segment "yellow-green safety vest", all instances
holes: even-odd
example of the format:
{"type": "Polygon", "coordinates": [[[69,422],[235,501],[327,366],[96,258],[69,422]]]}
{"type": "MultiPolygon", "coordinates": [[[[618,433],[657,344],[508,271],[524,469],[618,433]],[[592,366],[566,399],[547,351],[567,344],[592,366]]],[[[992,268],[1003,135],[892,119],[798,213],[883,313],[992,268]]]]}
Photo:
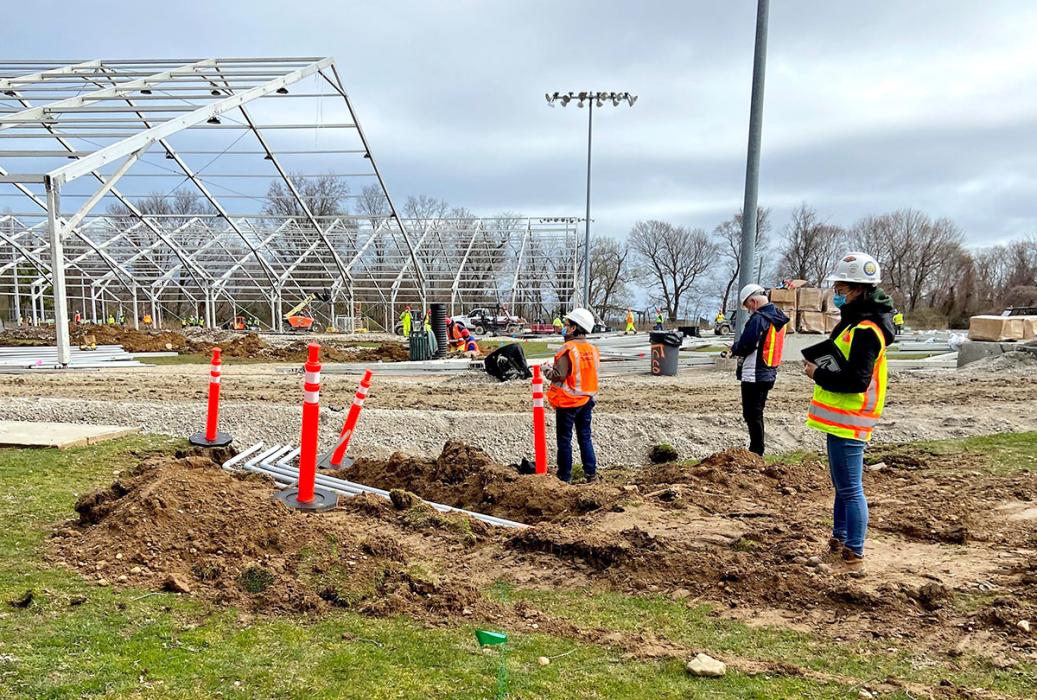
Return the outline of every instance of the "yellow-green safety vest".
{"type": "Polygon", "coordinates": [[[834,342],[845,360],[849,359],[854,336],[859,331],[876,333],[880,343],[880,352],[875,362],[870,383],[866,391],[858,393],[845,393],[829,391],[815,385],[806,423],[808,427],[844,438],[869,441],[874,427],[880,418],[885,404],[888,373],[885,336],[881,328],[872,321],[864,321],[841,332],[834,342]]]}

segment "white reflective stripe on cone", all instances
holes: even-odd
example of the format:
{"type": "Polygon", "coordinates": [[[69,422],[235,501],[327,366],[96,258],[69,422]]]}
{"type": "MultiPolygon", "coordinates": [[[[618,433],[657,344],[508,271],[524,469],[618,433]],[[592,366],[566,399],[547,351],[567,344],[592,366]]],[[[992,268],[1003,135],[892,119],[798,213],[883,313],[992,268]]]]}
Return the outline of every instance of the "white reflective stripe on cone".
{"type": "Polygon", "coordinates": [[[318,384],[320,383],[320,371],[313,372],[307,371],[305,373],[305,383],[318,384]]]}
{"type": "Polygon", "coordinates": [[[217,375],[218,376],[211,376],[210,379],[210,384],[220,384],[221,382],[221,377],[217,375]]]}
{"type": "Polygon", "coordinates": [[[358,394],[362,394],[366,396],[366,395],[369,391],[369,387],[361,384],[357,391],[358,394]]]}
{"type": "Polygon", "coordinates": [[[544,400],[542,399],[534,399],[533,401],[533,405],[535,408],[538,407],[544,407],[544,400]]]}
{"type": "Polygon", "coordinates": [[[305,401],[308,403],[319,403],[319,396],[320,392],[319,391],[305,391],[305,401]]]}

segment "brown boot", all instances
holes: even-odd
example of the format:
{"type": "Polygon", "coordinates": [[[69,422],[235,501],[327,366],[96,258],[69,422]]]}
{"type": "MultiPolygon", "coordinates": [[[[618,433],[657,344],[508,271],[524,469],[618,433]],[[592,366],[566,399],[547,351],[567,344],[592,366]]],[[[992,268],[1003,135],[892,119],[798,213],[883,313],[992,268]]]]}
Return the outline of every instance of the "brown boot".
{"type": "Polygon", "coordinates": [[[864,558],[848,548],[844,547],[841,555],[842,559],[840,570],[851,575],[855,575],[859,576],[864,574],[864,558]]]}
{"type": "Polygon", "coordinates": [[[843,542],[835,537],[831,537],[828,542],[827,550],[822,559],[828,563],[832,564],[841,562],[843,553],[845,546],[843,542]]]}

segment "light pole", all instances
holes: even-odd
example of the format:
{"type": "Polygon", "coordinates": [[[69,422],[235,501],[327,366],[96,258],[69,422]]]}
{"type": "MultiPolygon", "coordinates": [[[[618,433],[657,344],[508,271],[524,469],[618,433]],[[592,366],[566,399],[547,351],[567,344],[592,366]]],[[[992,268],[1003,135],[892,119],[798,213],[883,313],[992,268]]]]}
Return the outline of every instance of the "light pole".
{"type": "Polygon", "coordinates": [[[593,113],[594,106],[603,107],[607,102],[611,102],[613,106],[619,106],[622,101],[626,101],[631,108],[639,97],[627,93],[585,91],[577,93],[573,92],[563,93],[556,92],[544,94],[549,106],[554,107],[556,102],[565,107],[576,99],[578,108],[583,108],[586,100],[588,109],[587,185],[584,248],[583,303],[585,307],[590,307],[590,227],[591,153],[593,113]]]}
{"type": "MultiPolygon", "coordinates": [[[[755,245],[757,233],[757,207],[765,77],[769,0],[758,0],[751,99],[745,188],[743,209],[739,283],[740,289],[753,281],[752,268],[755,256],[755,245]]],[[[740,334],[747,320],[747,311],[739,305],[736,317],[736,333],[740,334]]]]}

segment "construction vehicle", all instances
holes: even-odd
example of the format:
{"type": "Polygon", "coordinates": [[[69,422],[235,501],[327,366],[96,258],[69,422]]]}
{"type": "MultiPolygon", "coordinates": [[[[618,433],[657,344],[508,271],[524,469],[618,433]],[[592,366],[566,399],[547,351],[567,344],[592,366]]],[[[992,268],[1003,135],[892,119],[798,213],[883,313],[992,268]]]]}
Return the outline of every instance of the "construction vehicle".
{"type": "Polygon", "coordinates": [[[288,321],[291,331],[296,332],[308,332],[314,330],[314,320],[309,311],[309,306],[318,296],[312,293],[307,295],[304,299],[285,314],[284,319],[288,321]]]}
{"type": "Polygon", "coordinates": [[[502,307],[498,307],[496,314],[491,314],[488,308],[477,308],[472,310],[464,320],[466,325],[477,335],[505,333],[511,335],[521,332],[525,322],[522,318],[510,314],[502,307]]]}
{"type": "Polygon", "coordinates": [[[246,331],[260,331],[259,321],[254,317],[251,317],[246,320],[246,316],[236,316],[230,326],[230,330],[246,331]]]}

